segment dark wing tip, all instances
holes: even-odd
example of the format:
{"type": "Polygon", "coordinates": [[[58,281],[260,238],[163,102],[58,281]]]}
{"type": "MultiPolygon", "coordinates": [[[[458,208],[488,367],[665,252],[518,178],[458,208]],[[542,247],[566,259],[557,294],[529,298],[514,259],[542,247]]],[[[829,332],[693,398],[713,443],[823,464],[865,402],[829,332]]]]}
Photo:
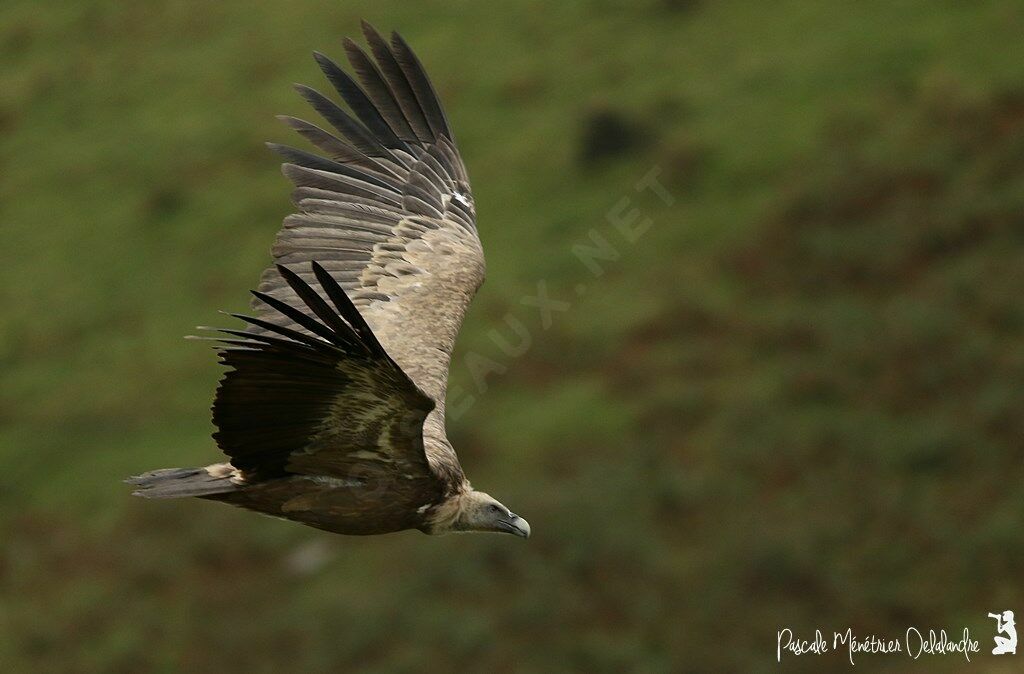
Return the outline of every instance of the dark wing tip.
{"type": "Polygon", "coordinates": [[[292,86],[295,91],[307,101],[312,102],[311,97],[314,99],[321,96],[318,91],[307,85],[300,83],[293,83],[292,86]]]}
{"type": "Polygon", "coordinates": [[[372,352],[380,356],[388,356],[367,323],[344,290],[323,266],[316,261],[311,261],[311,268],[321,287],[328,297],[334,304],[339,314],[351,327],[365,347],[372,352]]]}
{"type": "Polygon", "coordinates": [[[313,56],[320,69],[326,74],[334,70],[340,70],[335,62],[330,57],[319,51],[314,51],[313,56]]]}
{"type": "Polygon", "coordinates": [[[379,33],[374,26],[364,19],[361,19],[360,22],[361,30],[365,38],[370,40],[372,35],[379,38],[379,33]]]}
{"type": "Polygon", "coordinates": [[[287,267],[282,264],[275,264],[275,267],[279,274],[288,282],[290,286],[295,283],[306,284],[297,274],[287,267]]]}

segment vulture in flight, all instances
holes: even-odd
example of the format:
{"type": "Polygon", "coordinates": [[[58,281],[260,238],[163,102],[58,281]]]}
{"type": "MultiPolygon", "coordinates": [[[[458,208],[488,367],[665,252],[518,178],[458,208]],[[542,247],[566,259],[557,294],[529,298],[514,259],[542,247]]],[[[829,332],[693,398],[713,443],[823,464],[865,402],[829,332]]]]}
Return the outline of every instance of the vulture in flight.
{"type": "Polygon", "coordinates": [[[223,502],[340,534],[367,535],[414,529],[430,534],[453,532],[502,532],[528,538],[531,526],[493,497],[472,488],[446,435],[444,416],[447,375],[454,343],[468,305],[484,278],[485,264],[466,170],[438,97],[417,57],[397,33],[388,42],[364,22],[369,54],[347,38],[343,44],[355,78],[319,52],[315,60],[350,111],[309,87],[296,88],[333,130],[289,116],[281,119],[317,148],[321,154],[271,144],[286,160],[282,171],[294,184],[293,199],[298,211],[285,219],[272,250],[275,265],[264,272],[253,295],[252,316],[232,314],[246,323],[245,329],[221,329],[215,338],[226,371],[219,385],[212,408],[216,442],[229,460],[204,467],[155,470],[129,479],[138,496],[153,498],[197,497],[223,502]]]}

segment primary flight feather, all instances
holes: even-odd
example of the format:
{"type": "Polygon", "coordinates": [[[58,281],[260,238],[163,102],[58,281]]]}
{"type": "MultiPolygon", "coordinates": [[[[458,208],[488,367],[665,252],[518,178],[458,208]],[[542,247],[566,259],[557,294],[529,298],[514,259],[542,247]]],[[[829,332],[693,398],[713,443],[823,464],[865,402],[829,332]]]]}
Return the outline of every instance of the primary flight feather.
{"type": "Polygon", "coordinates": [[[139,496],[154,498],[197,497],[225,502],[341,534],[377,534],[414,528],[432,534],[460,531],[493,531],[529,537],[530,524],[490,496],[471,487],[446,436],[444,418],[447,376],[454,343],[467,307],[484,278],[485,266],[468,178],[446,116],[419,60],[400,36],[393,34],[389,43],[366,23],[362,24],[370,54],[346,38],[343,45],[356,79],[318,52],[316,62],[351,112],[309,87],[295,87],[334,131],[293,117],[280,118],[323,154],[271,144],[287,161],[282,171],[294,184],[293,198],[298,212],[286,218],[272,249],[275,265],[264,272],[252,302],[254,316],[234,314],[248,325],[243,329],[219,329],[220,357],[227,369],[213,403],[214,438],[230,461],[199,468],[155,470],[129,479],[139,496]]]}

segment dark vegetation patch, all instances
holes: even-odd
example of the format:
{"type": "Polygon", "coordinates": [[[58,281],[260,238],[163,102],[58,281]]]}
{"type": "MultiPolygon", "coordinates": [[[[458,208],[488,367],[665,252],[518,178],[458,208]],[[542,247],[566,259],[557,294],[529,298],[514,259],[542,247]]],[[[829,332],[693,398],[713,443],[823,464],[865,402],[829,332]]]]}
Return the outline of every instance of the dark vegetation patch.
{"type": "MultiPolygon", "coordinates": [[[[1017,299],[1024,291],[1024,280],[1017,269],[1024,243],[1024,100],[1013,92],[978,101],[919,99],[885,110],[875,128],[864,128],[857,137],[829,138],[825,166],[802,166],[795,172],[788,191],[750,243],[724,258],[754,299],[780,307],[815,334],[816,350],[800,356],[804,366],[821,357],[815,366],[841,396],[837,403],[852,402],[908,414],[961,401],[967,405],[1013,371],[1007,371],[1003,351],[1017,335],[1024,308],[1017,299]]],[[[967,422],[968,407],[959,409],[967,422]]],[[[786,344],[771,340],[783,352],[786,344]]]]}
{"type": "Polygon", "coordinates": [[[633,154],[648,146],[652,139],[652,132],[648,125],[618,110],[603,106],[595,106],[585,113],[582,123],[577,153],[579,163],[585,167],[622,155],[633,154]]]}

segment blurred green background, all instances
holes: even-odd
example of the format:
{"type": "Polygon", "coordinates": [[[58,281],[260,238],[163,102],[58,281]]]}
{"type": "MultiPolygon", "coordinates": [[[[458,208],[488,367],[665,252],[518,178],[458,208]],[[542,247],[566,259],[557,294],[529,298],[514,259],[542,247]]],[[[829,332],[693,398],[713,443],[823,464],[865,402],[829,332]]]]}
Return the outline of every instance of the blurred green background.
{"type": "MultiPolygon", "coordinates": [[[[774,671],[776,630],[844,629],[900,637],[908,626],[972,632],[983,648],[970,671],[1012,671],[1015,660],[992,657],[992,611],[1024,608],[1024,129],[1024,4],[1002,1],[721,2],[680,0],[530,2],[37,2],[6,0],[0,10],[0,605],[0,671],[76,672],[774,671]],[[532,521],[532,540],[485,536],[342,538],[205,502],[142,502],[118,481],[146,469],[218,461],[207,410],[220,373],[212,351],[180,338],[197,324],[224,323],[217,309],[243,311],[288,204],[288,188],[263,140],[300,144],[273,115],[314,116],[289,87],[295,81],[324,86],[310,51],[341,57],[340,36],[357,36],[363,16],[383,30],[399,29],[418,52],[440,91],[473,180],[490,273],[462,332],[451,383],[474,402],[448,426],[470,478],[532,521]],[[617,254],[596,277],[572,250],[604,236],[617,254]],[[567,306],[548,325],[523,301],[540,283],[567,306]],[[635,210],[653,223],[635,243],[627,243],[608,218],[635,210]],[[527,325],[531,344],[522,355],[506,356],[491,331],[515,341],[505,316],[527,325]],[[672,204],[634,184],[654,168],[672,204]]],[[[863,655],[858,670],[962,671],[962,658],[863,655]]],[[[845,668],[842,656],[784,659],[787,672],[845,668]]]]}

